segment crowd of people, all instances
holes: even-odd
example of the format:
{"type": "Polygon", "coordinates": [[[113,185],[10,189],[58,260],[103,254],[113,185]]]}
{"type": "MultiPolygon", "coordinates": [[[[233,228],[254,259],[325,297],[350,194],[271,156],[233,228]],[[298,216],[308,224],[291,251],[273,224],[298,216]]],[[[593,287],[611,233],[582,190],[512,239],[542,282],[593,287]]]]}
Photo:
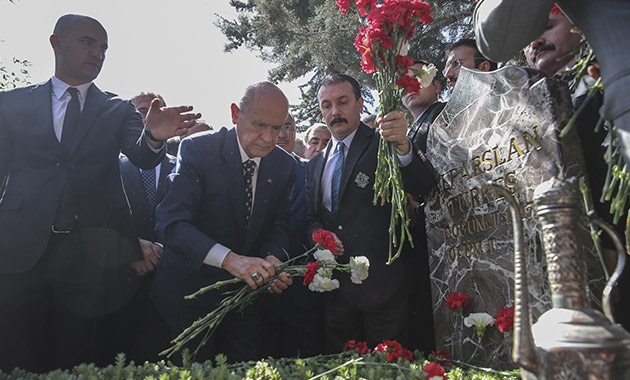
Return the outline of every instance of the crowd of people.
{"type": "MultiPolygon", "coordinates": [[[[482,71],[495,70],[498,65],[481,52],[475,39],[461,39],[445,49],[444,79],[437,75],[430,84],[402,99],[414,122],[409,124],[405,113],[395,110],[381,117],[362,117],[364,106],[360,85],[353,77],[340,73],[327,74],[318,86],[317,97],[323,120],[299,134],[285,94],[271,82],[254,83],[231,106],[233,128],[212,129],[191,106],[168,106],[161,94],[142,92],[127,102],[93,84],[102,67],[107,49],[107,31],[97,20],[80,14],[60,17],[49,40],[55,54],[55,72],[49,82],[0,93],[0,347],[0,370],[8,371],[17,366],[38,373],[83,363],[109,364],[119,351],[136,361],[160,360],[158,353],[169,346],[169,341],[218,305],[223,293],[215,290],[190,301],[183,297],[217,281],[238,277],[254,290],[270,281],[269,292],[242,310],[228,315],[195,359],[207,360],[222,352],[230,362],[340,352],[348,340],[365,341],[372,347],[384,340],[397,340],[407,347],[428,352],[434,349],[433,317],[423,199],[435,186],[435,172],[425,156],[430,125],[447,104],[439,99],[444,84],[454,92],[461,67],[482,71]],[[362,255],[370,260],[370,276],[359,286],[343,276],[336,292],[313,293],[301,284],[302,280],[275,271],[277,264],[297,256],[313,245],[310,234],[321,227],[335,236],[337,260],[347,262],[349,256],[362,255]],[[379,140],[395,142],[412,222],[415,248],[408,246],[400,259],[387,266],[391,205],[373,205],[373,187],[379,140]]],[[[521,44],[530,66],[554,77],[576,60],[567,53],[581,41],[571,31],[573,25],[561,10],[548,6],[547,27],[521,44]]],[[[593,189],[601,189],[603,137],[593,132],[594,121],[584,118],[579,127],[583,148],[593,189]]],[[[409,75],[426,70],[431,63],[417,59],[409,75]]],[[[490,56],[492,42],[485,28],[481,45],[490,56]]],[[[481,0],[479,19],[490,14],[481,0]]],[[[607,103],[605,113],[618,107],[607,103]]],[[[188,345],[195,350],[198,340],[188,345]]]]}

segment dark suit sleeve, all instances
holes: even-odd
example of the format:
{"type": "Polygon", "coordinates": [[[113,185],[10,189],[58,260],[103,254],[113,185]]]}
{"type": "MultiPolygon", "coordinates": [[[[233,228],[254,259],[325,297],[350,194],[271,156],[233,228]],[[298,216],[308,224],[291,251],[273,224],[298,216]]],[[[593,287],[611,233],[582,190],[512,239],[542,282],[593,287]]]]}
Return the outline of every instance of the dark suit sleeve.
{"type": "Polygon", "coordinates": [[[197,270],[201,267],[205,258],[211,247],[218,243],[195,227],[194,223],[198,218],[198,214],[201,208],[201,201],[203,193],[203,183],[199,175],[204,158],[195,144],[189,140],[183,140],[180,149],[180,154],[175,171],[168,178],[169,186],[167,194],[156,210],[156,231],[160,242],[172,249],[177,255],[181,256],[197,270]]]}
{"type": "Polygon", "coordinates": [[[150,145],[144,132],[144,126],[141,116],[130,101],[125,101],[123,107],[125,107],[125,115],[123,121],[123,127],[121,133],[122,151],[136,167],[143,169],[150,169],[155,167],[161,162],[165,155],[166,151],[166,142],[162,146],[156,153],[150,145]]]}
{"type": "MultiPolygon", "coordinates": [[[[0,107],[0,198],[3,191],[4,184],[7,178],[9,170],[10,158],[12,155],[12,140],[9,134],[8,128],[5,124],[5,117],[2,113],[2,109],[0,107]]],[[[0,103],[4,102],[4,93],[0,91],[0,103]]]]}
{"type": "Polygon", "coordinates": [[[412,161],[409,165],[401,168],[401,173],[403,177],[404,188],[407,193],[420,195],[429,193],[436,185],[435,171],[432,165],[426,157],[421,153],[414,151],[412,161]]]}
{"type": "Polygon", "coordinates": [[[318,173],[320,167],[322,155],[319,155],[312,159],[307,166],[306,183],[306,192],[305,196],[307,205],[306,226],[307,224],[306,232],[307,236],[305,237],[307,243],[311,244],[313,243],[311,238],[312,232],[323,227],[318,214],[318,196],[320,179],[316,173],[318,173]]]}

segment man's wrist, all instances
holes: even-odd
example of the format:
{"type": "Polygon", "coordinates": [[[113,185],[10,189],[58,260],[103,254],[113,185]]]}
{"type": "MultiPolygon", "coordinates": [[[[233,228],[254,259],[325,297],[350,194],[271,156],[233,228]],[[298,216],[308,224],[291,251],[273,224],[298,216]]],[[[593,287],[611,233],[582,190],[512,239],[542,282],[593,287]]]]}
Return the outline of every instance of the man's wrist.
{"type": "Polygon", "coordinates": [[[151,132],[150,128],[147,126],[145,126],[144,131],[145,134],[150,141],[157,143],[162,143],[165,141],[155,138],[151,132]]]}

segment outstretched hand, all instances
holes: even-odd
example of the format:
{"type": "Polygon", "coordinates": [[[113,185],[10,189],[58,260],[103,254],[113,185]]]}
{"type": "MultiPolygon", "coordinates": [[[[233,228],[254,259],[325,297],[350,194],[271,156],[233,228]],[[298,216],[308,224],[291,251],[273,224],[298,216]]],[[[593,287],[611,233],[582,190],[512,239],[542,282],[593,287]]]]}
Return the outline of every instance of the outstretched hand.
{"type": "Polygon", "coordinates": [[[201,113],[192,113],[193,107],[191,106],[161,107],[159,99],[155,98],[152,102],[146,118],[147,126],[155,139],[164,141],[172,137],[184,135],[188,132],[188,129],[194,126],[197,120],[201,117],[201,113]]]}

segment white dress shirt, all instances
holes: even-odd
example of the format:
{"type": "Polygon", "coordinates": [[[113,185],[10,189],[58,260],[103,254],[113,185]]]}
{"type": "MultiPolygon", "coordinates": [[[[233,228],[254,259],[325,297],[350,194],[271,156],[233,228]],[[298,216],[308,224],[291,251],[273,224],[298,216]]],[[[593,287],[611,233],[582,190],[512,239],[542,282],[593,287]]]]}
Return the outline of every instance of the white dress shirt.
{"type": "MultiPolygon", "coordinates": [[[[205,264],[221,268],[223,261],[231,250],[230,248],[226,247],[219,243],[216,243],[209,251],[203,262],[205,264]]],[[[251,158],[256,164],[252,178],[252,213],[253,211],[255,202],[256,186],[261,159],[261,157],[254,157],[256,158],[251,158]]],[[[240,153],[242,164],[251,159],[249,157],[242,147],[237,134],[237,141],[240,153]]]]}

